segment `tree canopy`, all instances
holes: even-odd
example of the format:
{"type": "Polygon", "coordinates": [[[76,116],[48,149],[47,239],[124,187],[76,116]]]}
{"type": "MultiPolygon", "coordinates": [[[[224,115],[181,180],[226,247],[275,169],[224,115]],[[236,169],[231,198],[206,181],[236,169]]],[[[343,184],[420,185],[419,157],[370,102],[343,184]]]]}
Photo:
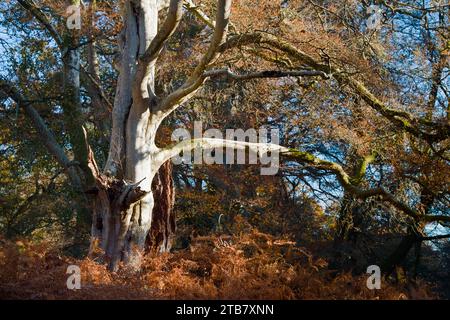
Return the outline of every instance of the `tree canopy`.
{"type": "MultiPolygon", "coordinates": [[[[12,0],[0,3],[0,231],[5,240],[4,248],[16,247],[8,241],[30,241],[30,251],[37,241],[49,242],[70,259],[94,259],[99,263],[85,268],[109,268],[103,274],[119,270],[121,265],[138,267],[165,263],[172,268],[178,260],[204,261],[191,252],[196,246],[205,256],[209,250],[217,253],[206,277],[227,281],[226,275],[213,272],[215,264],[242,263],[250,274],[253,267],[243,262],[259,250],[262,263],[269,265],[275,255],[281,255],[292,268],[282,269],[299,277],[299,268],[326,269],[337,279],[362,276],[369,265],[378,265],[391,283],[427,287],[422,281],[437,283],[439,294],[449,297],[448,276],[450,225],[450,37],[448,1],[260,0],[160,0],[82,1],[12,0]],[[260,175],[260,164],[171,163],[175,156],[205,149],[202,160],[225,148],[257,154],[279,155],[276,175],[260,175]],[[224,136],[227,129],[261,129],[277,133],[277,141],[233,141],[224,136]],[[226,138],[198,137],[180,142],[173,139],[173,133],[182,128],[193,134],[199,121],[205,129],[215,129],[226,138]],[[310,258],[308,268],[288,254],[297,255],[302,247],[310,258]],[[243,251],[232,261],[214,251],[218,249],[243,251]],[[171,252],[172,259],[155,253],[171,252]],[[70,25],[79,18],[80,25],[70,25]]],[[[290,283],[289,298],[302,298],[290,283]]],[[[230,289],[216,285],[210,297],[230,289]]],[[[274,298],[276,294],[267,283],[267,297],[274,298]]],[[[368,298],[366,294],[354,292],[353,297],[368,298]]],[[[325,277],[320,278],[321,285],[330,286],[325,277]]],[[[339,293],[337,284],[328,297],[339,293]]]]}

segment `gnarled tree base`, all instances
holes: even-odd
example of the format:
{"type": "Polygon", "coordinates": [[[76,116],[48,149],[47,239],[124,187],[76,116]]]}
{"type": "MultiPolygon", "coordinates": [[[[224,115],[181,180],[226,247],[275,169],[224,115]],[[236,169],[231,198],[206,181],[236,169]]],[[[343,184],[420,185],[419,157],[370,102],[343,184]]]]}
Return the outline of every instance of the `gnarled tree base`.
{"type": "Polygon", "coordinates": [[[93,219],[91,231],[92,236],[90,252],[91,257],[100,249],[100,260],[108,263],[108,268],[112,271],[118,271],[120,261],[139,270],[141,257],[144,252],[166,252],[170,251],[175,230],[175,219],[173,214],[174,196],[174,189],[172,177],[172,164],[169,160],[160,169],[156,175],[152,187],[153,191],[149,192],[142,190],[139,186],[140,182],[131,184],[123,180],[114,179],[99,173],[98,169],[94,162],[91,162],[91,169],[96,179],[96,186],[88,191],[93,197],[93,219]]]}

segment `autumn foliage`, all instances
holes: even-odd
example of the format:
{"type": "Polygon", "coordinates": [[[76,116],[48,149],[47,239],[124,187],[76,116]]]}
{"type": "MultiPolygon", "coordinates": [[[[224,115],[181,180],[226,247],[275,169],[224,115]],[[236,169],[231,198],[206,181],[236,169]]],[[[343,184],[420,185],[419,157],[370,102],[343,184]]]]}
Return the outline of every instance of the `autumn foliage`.
{"type": "Polygon", "coordinates": [[[355,276],[350,273],[339,273],[335,270],[330,270],[325,259],[315,257],[304,248],[294,246],[292,242],[255,231],[225,240],[219,236],[201,237],[195,240],[190,248],[169,254],[147,257],[141,271],[137,273],[127,268],[113,274],[108,272],[104,266],[91,259],[77,260],[63,255],[55,246],[48,243],[35,243],[24,241],[9,242],[3,240],[0,252],[0,299],[214,299],[409,299],[421,299],[436,298],[429,285],[421,281],[415,286],[402,286],[383,281],[381,290],[370,290],[366,288],[366,275],[355,276]],[[82,290],[68,290],[66,286],[66,270],[69,265],[78,265],[82,272],[82,290]]]}
{"type": "Polygon", "coordinates": [[[258,0],[197,0],[171,1],[183,7],[183,17],[166,6],[154,14],[157,29],[140,23],[146,9],[137,5],[155,1],[133,0],[83,1],[81,30],[69,29],[65,23],[70,14],[64,9],[73,0],[0,0],[0,299],[448,299],[450,295],[450,1],[258,0]],[[196,122],[201,122],[204,130],[255,129],[266,128],[278,132],[283,151],[276,176],[261,176],[259,165],[201,164],[170,164],[163,151],[173,148],[172,133],[179,128],[194,132],[196,122]],[[366,285],[369,265],[379,265],[383,276],[382,290],[369,290],[366,285]],[[81,290],[68,290],[66,283],[70,264],[81,267],[81,290]],[[370,28],[372,4],[380,10],[378,25],[370,28]],[[154,39],[152,33],[163,30],[165,19],[178,22],[154,39]],[[133,73],[144,64],[152,76],[141,78],[133,73]],[[135,252],[141,263],[123,264],[135,252]],[[147,63],[145,51],[149,49],[157,59],[147,63]],[[155,159],[164,159],[164,167],[154,165],[155,159]],[[223,35],[215,48],[214,34],[223,35]],[[145,127],[145,141],[139,141],[145,127]]]}

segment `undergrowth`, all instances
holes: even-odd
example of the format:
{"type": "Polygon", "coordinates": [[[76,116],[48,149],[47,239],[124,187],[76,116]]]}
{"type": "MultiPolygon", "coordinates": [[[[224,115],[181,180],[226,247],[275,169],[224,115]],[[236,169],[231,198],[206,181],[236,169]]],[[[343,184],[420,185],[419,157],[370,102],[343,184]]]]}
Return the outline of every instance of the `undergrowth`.
{"type": "Polygon", "coordinates": [[[306,249],[297,247],[291,242],[254,231],[247,234],[225,240],[217,236],[199,238],[195,239],[189,248],[172,253],[145,257],[141,270],[137,273],[123,268],[117,273],[111,273],[106,270],[105,266],[91,259],[78,260],[62,255],[60,250],[46,242],[36,243],[24,240],[13,242],[2,240],[0,244],[0,299],[428,299],[434,297],[429,285],[419,280],[415,288],[395,285],[383,280],[381,290],[369,290],[366,286],[367,275],[356,276],[349,273],[338,273],[328,268],[327,261],[312,256],[306,249]],[[81,290],[68,290],[66,284],[68,276],[65,271],[69,265],[78,265],[81,270],[81,290]]]}

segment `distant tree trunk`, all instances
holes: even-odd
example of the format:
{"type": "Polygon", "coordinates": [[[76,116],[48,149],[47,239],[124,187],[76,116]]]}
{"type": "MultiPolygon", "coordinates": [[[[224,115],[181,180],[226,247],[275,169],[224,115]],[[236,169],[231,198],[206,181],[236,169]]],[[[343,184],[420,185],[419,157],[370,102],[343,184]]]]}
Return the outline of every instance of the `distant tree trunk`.
{"type": "Polygon", "coordinates": [[[337,228],[335,236],[335,243],[348,242],[355,244],[360,240],[361,236],[365,231],[365,223],[366,215],[370,214],[371,204],[369,200],[360,200],[352,194],[348,192],[344,192],[344,196],[341,203],[341,207],[339,211],[339,216],[337,222],[337,228]]]}
{"type": "MultiPolygon", "coordinates": [[[[383,268],[384,272],[388,275],[392,274],[396,267],[401,265],[405,260],[413,247],[415,248],[415,261],[414,265],[413,278],[416,276],[418,267],[420,260],[420,253],[423,235],[425,226],[422,224],[416,222],[408,227],[408,233],[402,239],[399,244],[393,252],[386,259],[383,264],[383,268]]],[[[423,189],[421,193],[421,203],[424,208],[427,215],[431,209],[432,205],[434,201],[434,196],[427,189],[423,189]]]]}
{"type": "Polygon", "coordinates": [[[338,242],[347,241],[356,242],[358,226],[358,223],[361,219],[360,215],[363,214],[361,205],[355,198],[352,194],[345,193],[342,202],[337,223],[337,228],[335,238],[335,242],[340,243],[338,242]]]}
{"type": "MultiPolygon", "coordinates": [[[[88,166],[88,151],[85,133],[83,127],[85,121],[81,103],[81,84],[80,79],[81,59],[80,50],[78,46],[80,35],[78,30],[70,30],[66,29],[63,35],[61,55],[63,64],[63,96],[62,105],[66,129],[68,134],[73,154],[74,169],[80,178],[80,188],[83,189],[94,182],[88,166]]],[[[77,255],[81,255],[88,239],[87,231],[91,222],[91,211],[89,205],[88,200],[80,190],[76,190],[74,197],[76,216],[76,231],[73,238],[75,251],[72,252],[77,255]]],[[[69,0],[68,4],[76,5],[80,2],[74,0],[69,0]]]]}
{"type": "Polygon", "coordinates": [[[407,235],[403,237],[396,249],[390,254],[383,264],[382,268],[383,272],[384,272],[388,275],[392,274],[396,267],[400,266],[403,263],[411,249],[417,241],[419,241],[417,234],[411,230],[407,235]]]}

